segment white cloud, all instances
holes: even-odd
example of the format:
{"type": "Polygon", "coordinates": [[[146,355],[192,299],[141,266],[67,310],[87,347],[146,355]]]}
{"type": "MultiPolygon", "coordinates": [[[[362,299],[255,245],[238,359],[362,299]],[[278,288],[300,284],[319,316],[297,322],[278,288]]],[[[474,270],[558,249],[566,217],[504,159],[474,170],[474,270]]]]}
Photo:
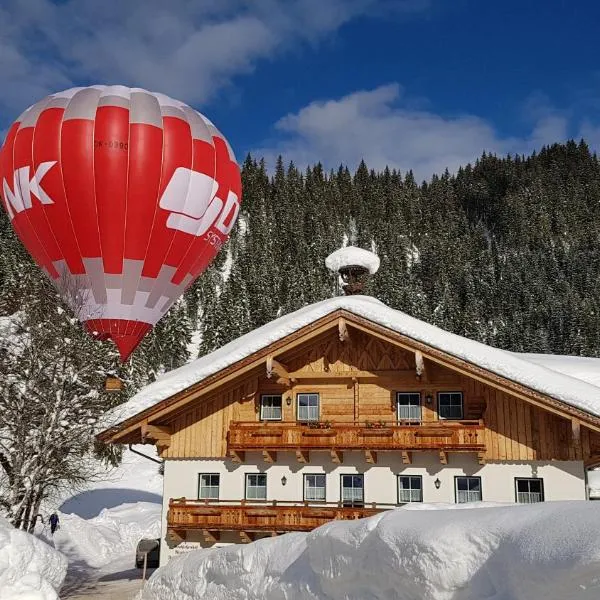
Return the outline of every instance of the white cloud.
{"type": "Polygon", "coordinates": [[[196,105],[210,100],[237,75],[251,72],[259,61],[273,59],[298,44],[319,42],[334,33],[349,20],[361,15],[405,11],[417,11],[426,9],[430,0],[168,0],[67,0],[57,3],[50,0],[4,0],[0,8],[0,80],[5,82],[0,99],[0,107],[17,113],[49,92],[82,83],[119,83],[139,86],[163,92],[196,105]]]}
{"type": "Polygon", "coordinates": [[[369,90],[357,91],[339,99],[313,102],[296,113],[284,116],[274,126],[280,140],[253,151],[260,156],[265,156],[271,166],[279,153],[301,166],[321,161],[327,168],[334,168],[343,163],[355,167],[363,158],[369,167],[379,169],[387,165],[406,171],[412,169],[418,178],[426,178],[447,168],[452,171],[480,156],[483,151],[501,154],[527,153],[546,144],[566,140],[569,129],[568,116],[550,108],[548,104],[539,104],[530,107],[529,117],[535,116],[530,134],[525,137],[502,137],[487,120],[473,115],[442,116],[429,111],[415,109],[410,101],[404,98],[402,88],[396,83],[369,90]]]}

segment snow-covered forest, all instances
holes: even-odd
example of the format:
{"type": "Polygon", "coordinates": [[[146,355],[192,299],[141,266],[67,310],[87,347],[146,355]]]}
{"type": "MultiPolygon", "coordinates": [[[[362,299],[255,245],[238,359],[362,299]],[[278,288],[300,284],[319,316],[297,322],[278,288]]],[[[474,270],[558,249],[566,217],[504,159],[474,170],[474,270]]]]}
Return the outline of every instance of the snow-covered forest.
{"type": "Polygon", "coordinates": [[[530,157],[499,158],[485,155],[453,176],[446,172],[420,184],[410,174],[387,170],[375,173],[362,163],[354,174],[344,167],[327,174],[319,164],[301,171],[281,159],[271,177],[262,161],[248,156],[242,169],[244,192],[240,222],[215,262],[145,340],[125,367],[119,365],[114,347],[90,340],[15,238],[5,213],[0,213],[0,513],[27,530],[39,506],[65,486],[75,486],[94,475],[81,457],[108,450],[95,447],[92,434],[103,412],[164,372],[187,362],[276,317],[337,293],[335,279],[324,265],[325,256],[346,242],[377,251],[382,266],[370,284],[370,292],[392,307],[465,336],[513,351],[599,356],[600,352],[600,163],[583,142],[549,147],[530,157]],[[125,382],[124,392],[104,393],[104,377],[113,369],[125,382]]]}

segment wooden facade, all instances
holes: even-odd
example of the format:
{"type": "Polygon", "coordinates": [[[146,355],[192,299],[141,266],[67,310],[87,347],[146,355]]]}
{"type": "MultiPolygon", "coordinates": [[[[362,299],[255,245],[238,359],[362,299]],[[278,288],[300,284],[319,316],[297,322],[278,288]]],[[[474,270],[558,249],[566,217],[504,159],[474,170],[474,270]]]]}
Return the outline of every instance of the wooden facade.
{"type": "MultiPolygon", "coordinates": [[[[125,422],[118,429],[105,431],[99,438],[118,443],[156,443],[163,459],[218,459],[244,463],[247,452],[262,453],[262,463],[276,462],[280,452],[309,464],[314,453],[329,453],[334,464],[344,462],[344,452],[362,452],[368,463],[377,463],[378,452],[397,453],[405,464],[410,464],[414,453],[434,453],[445,464],[452,453],[472,453],[474,465],[488,462],[547,461],[583,461],[585,465],[600,464],[600,419],[525,387],[343,311],[337,311],[125,422]],[[421,413],[417,422],[397,421],[397,393],[419,393],[421,413]],[[462,419],[440,419],[438,404],[439,393],[462,393],[462,419]],[[304,393],[319,394],[318,423],[298,422],[297,396],[304,393]],[[259,418],[262,395],[281,395],[281,420],[266,423],[259,418]]],[[[243,502],[196,502],[184,499],[170,500],[167,526],[174,536],[187,529],[203,530],[207,539],[216,538],[215,531],[274,532],[310,529],[332,518],[354,518],[377,512],[381,508],[274,504],[258,508],[243,502]]]]}
{"type": "MultiPolygon", "coordinates": [[[[279,445],[248,443],[245,449],[239,442],[244,429],[239,423],[259,423],[260,397],[264,394],[282,394],[282,423],[290,424],[286,431],[293,432],[296,422],[296,394],[301,393],[318,393],[320,397],[320,421],[334,423],[337,431],[345,424],[362,430],[368,422],[394,423],[396,419],[396,392],[417,392],[421,394],[421,425],[439,424],[437,405],[437,392],[463,392],[465,419],[483,422],[483,430],[478,430],[475,452],[483,452],[485,460],[593,460],[600,455],[600,438],[597,431],[551,406],[544,407],[424,358],[424,374],[416,376],[415,354],[350,327],[351,333],[348,339],[341,341],[337,328],[278,358],[278,365],[284,365],[288,377],[266,373],[266,361],[211,393],[189,401],[183,408],[147,425],[147,440],[159,444],[162,458],[229,457],[228,437],[235,450],[283,450],[279,445]]],[[[419,445],[399,443],[388,450],[419,449],[419,445]]],[[[447,450],[461,451],[462,441],[447,450]]],[[[131,441],[139,442],[142,425],[131,441]]],[[[358,443],[353,442],[347,449],[359,449],[358,443]]],[[[441,430],[453,425],[447,420],[441,430]]],[[[436,449],[423,444],[423,449],[436,449]]]]}

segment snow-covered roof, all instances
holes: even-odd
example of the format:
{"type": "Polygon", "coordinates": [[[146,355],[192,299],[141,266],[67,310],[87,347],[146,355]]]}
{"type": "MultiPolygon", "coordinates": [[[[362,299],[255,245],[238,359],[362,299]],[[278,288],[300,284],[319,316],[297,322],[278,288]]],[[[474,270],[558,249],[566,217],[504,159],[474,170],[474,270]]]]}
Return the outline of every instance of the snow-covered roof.
{"type": "Polygon", "coordinates": [[[338,272],[340,268],[350,266],[357,266],[366,268],[371,275],[378,271],[380,264],[380,260],[378,256],[372,252],[356,247],[348,246],[337,250],[330,254],[325,260],[325,264],[328,269],[334,272],[338,272]]]}
{"type": "Polygon", "coordinates": [[[516,356],[547,368],[594,385],[600,387],[600,358],[596,358],[575,356],[546,354],[520,353],[515,353],[516,356]]]}
{"type": "Polygon", "coordinates": [[[121,422],[194,385],[327,315],[341,309],[455,357],[466,361],[490,372],[594,415],[600,417],[600,387],[539,364],[531,356],[512,353],[477,342],[446,331],[394,309],[371,297],[356,295],[338,297],[312,304],[290,314],[281,317],[229,343],[212,353],[168,373],[141,390],[129,401],[113,410],[108,417],[108,426],[121,422]]]}

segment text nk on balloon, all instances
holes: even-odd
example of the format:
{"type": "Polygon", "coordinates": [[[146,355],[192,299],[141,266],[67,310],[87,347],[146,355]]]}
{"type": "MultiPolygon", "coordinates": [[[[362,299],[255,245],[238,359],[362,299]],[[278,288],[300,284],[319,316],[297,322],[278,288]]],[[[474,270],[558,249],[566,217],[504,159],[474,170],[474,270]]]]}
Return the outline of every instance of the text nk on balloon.
{"type": "Polygon", "coordinates": [[[162,128],[143,123],[131,123],[127,109],[113,106],[98,106],[94,119],[64,119],[64,108],[44,109],[31,126],[21,121],[12,125],[0,155],[0,178],[3,203],[15,231],[37,264],[49,275],[90,333],[102,339],[113,338],[124,360],[190,284],[207,268],[229,235],[240,211],[241,185],[239,168],[224,139],[213,135],[212,140],[193,138],[191,126],[178,116],[162,117],[162,128]]]}

